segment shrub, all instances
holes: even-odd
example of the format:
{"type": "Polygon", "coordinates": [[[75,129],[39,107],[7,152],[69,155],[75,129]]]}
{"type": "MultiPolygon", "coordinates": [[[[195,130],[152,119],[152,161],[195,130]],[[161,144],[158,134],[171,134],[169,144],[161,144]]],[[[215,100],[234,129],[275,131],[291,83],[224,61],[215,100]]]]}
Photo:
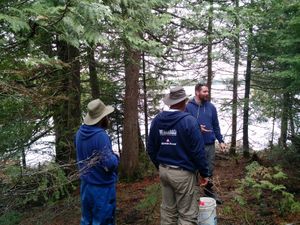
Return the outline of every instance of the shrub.
{"type": "Polygon", "coordinates": [[[42,205],[45,203],[53,202],[65,196],[69,195],[69,187],[74,188],[62,169],[61,170],[60,166],[54,163],[51,163],[38,169],[34,169],[30,168],[21,171],[17,166],[9,167],[4,170],[4,175],[5,177],[4,182],[1,183],[2,189],[0,200],[3,205],[1,203],[0,208],[5,206],[5,210],[8,210],[22,208],[27,205],[42,205]]]}
{"type": "Polygon", "coordinates": [[[0,225],[16,225],[20,223],[22,215],[18,212],[14,211],[11,211],[7,212],[1,216],[0,217],[0,225]]]}
{"type": "Polygon", "coordinates": [[[271,167],[265,167],[260,165],[255,161],[246,167],[247,172],[245,178],[241,180],[240,186],[238,190],[238,194],[235,198],[236,201],[242,205],[247,203],[256,204],[260,207],[261,206],[269,206],[271,211],[271,206],[276,207],[280,214],[283,215],[292,212],[300,212],[300,203],[295,200],[294,195],[286,191],[286,187],[283,183],[287,178],[287,176],[282,170],[279,166],[271,167]],[[245,196],[244,193],[250,193],[251,196],[245,196]]]}

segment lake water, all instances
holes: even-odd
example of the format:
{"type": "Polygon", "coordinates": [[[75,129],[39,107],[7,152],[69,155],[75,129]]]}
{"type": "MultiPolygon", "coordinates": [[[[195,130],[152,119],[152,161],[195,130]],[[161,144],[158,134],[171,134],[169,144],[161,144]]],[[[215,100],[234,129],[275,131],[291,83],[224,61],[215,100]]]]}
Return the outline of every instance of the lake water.
{"type": "MultiPolygon", "coordinates": [[[[231,113],[230,106],[228,102],[232,99],[232,92],[226,89],[226,85],[222,82],[214,82],[211,93],[212,97],[212,103],[214,103],[218,111],[219,122],[220,124],[221,132],[224,138],[225,143],[229,144],[231,137],[231,113]]],[[[41,139],[38,142],[31,146],[31,150],[26,152],[26,159],[27,165],[32,167],[54,159],[55,155],[54,146],[55,136],[49,136],[41,139]]],[[[250,114],[249,135],[249,142],[252,149],[256,151],[261,150],[267,147],[271,138],[272,125],[272,121],[262,122],[257,122],[250,114]]],[[[241,108],[238,112],[238,124],[237,128],[238,132],[237,137],[238,145],[242,145],[242,119],[243,121],[242,112],[241,108]]],[[[194,95],[194,86],[184,86],[187,94],[194,95]]],[[[278,139],[280,130],[279,127],[278,122],[276,122],[275,130],[274,141],[278,139]]],[[[239,89],[239,99],[243,99],[244,94],[241,86],[239,89]]],[[[145,132],[144,125],[140,123],[141,127],[141,133],[144,134],[145,132]]],[[[165,107],[161,101],[160,108],[162,111],[165,107]]],[[[117,144],[113,144],[113,148],[117,148],[117,144]]],[[[140,115],[142,119],[144,115],[140,115]]],[[[165,91],[167,94],[168,90],[165,91]]]]}
{"type": "MultiPolygon", "coordinates": [[[[212,97],[211,102],[217,107],[219,121],[222,135],[223,135],[225,143],[229,143],[231,140],[232,122],[231,118],[232,116],[231,107],[229,103],[232,98],[232,92],[226,89],[225,85],[221,83],[216,83],[218,84],[213,85],[211,93],[212,97]]],[[[253,118],[253,115],[250,115],[249,120],[249,142],[252,149],[256,151],[261,150],[268,147],[271,138],[272,124],[272,120],[265,122],[259,122],[253,118]]],[[[238,109],[237,128],[238,132],[237,137],[238,144],[242,145],[243,112],[242,109],[238,109]]],[[[280,129],[277,121],[274,128],[274,140],[278,140],[280,129]]],[[[185,87],[187,94],[191,94],[194,95],[194,85],[185,87]]],[[[243,99],[244,93],[241,91],[239,91],[239,99],[243,99]]]]}

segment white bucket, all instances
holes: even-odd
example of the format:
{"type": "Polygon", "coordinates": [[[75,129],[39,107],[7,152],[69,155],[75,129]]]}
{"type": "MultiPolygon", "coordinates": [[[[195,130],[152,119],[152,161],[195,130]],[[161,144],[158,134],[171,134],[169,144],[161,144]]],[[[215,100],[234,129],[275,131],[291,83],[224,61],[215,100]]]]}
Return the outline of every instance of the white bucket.
{"type": "Polygon", "coordinates": [[[198,225],[217,225],[216,206],[217,206],[216,201],[215,199],[207,197],[200,197],[199,206],[198,225]]]}

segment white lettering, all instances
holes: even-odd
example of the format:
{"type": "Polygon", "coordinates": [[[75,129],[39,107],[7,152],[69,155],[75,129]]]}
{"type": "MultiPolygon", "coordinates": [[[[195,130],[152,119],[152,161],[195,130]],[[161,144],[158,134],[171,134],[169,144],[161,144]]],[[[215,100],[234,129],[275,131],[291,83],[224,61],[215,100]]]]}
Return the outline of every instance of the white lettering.
{"type": "Polygon", "coordinates": [[[177,136],[177,131],[175,129],[171,130],[160,130],[162,129],[159,130],[160,136],[177,136]]]}

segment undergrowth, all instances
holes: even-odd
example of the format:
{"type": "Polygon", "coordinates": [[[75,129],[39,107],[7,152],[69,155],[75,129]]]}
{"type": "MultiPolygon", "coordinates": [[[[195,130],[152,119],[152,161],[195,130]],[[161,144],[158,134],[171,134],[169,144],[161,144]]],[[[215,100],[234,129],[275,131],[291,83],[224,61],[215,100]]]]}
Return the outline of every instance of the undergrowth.
{"type": "Polygon", "coordinates": [[[146,188],[146,192],[145,196],[136,207],[136,209],[140,212],[145,214],[144,220],[144,224],[149,224],[155,217],[155,210],[160,203],[161,199],[161,191],[160,184],[158,183],[154,184],[153,184],[146,188]]]}
{"type": "MultiPolygon", "coordinates": [[[[246,174],[245,178],[240,181],[240,184],[235,197],[235,201],[240,205],[244,207],[252,206],[250,210],[254,210],[261,216],[265,216],[278,215],[282,217],[286,216],[290,213],[296,213],[300,212],[300,203],[295,198],[293,194],[288,192],[285,183],[288,177],[279,166],[269,167],[262,166],[257,162],[255,161],[246,167],[246,174]]],[[[252,217],[251,220],[255,221],[256,217],[252,217]]]]}

